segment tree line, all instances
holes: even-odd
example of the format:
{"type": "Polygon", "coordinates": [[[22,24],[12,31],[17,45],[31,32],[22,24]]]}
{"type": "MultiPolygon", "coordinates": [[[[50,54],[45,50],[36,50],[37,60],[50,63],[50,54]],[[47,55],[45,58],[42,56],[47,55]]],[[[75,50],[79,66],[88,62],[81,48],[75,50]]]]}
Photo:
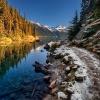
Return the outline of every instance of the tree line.
{"type": "Polygon", "coordinates": [[[12,36],[20,35],[22,37],[25,35],[34,35],[34,31],[33,33],[34,30],[34,26],[35,27],[32,23],[26,20],[26,18],[21,16],[19,12],[15,9],[9,6],[7,0],[0,0],[0,34],[1,38],[3,36],[9,36],[7,37],[11,36],[14,37],[12,36]]]}
{"type": "MultiPolygon", "coordinates": [[[[76,10],[75,15],[72,20],[71,25],[69,28],[68,34],[69,32],[69,37],[68,37],[70,41],[72,41],[81,29],[83,24],[85,24],[88,19],[94,19],[95,20],[100,18],[100,0],[82,0],[81,4],[81,8],[80,17],[77,12],[76,10]]],[[[91,33],[93,32],[89,33],[89,36],[91,33]]]]}

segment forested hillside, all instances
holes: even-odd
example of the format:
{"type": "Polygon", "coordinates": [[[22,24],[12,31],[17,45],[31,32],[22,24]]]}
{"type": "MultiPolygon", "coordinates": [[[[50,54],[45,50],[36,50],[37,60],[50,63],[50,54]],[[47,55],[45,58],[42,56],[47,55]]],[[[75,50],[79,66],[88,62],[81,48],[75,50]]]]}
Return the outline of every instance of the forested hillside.
{"type": "Polygon", "coordinates": [[[19,40],[25,36],[34,35],[34,25],[25,19],[24,17],[20,16],[20,13],[15,9],[9,6],[6,0],[0,0],[0,37],[1,41],[4,37],[7,39],[6,37],[8,37],[13,40],[19,40]]]}
{"type": "Polygon", "coordinates": [[[74,19],[73,17],[73,19],[70,27],[69,28],[69,40],[71,40],[73,45],[74,43],[75,45],[89,49],[89,50],[98,53],[96,54],[100,54],[100,0],[82,0],[81,9],[80,16],[80,18],[76,12],[74,19]]]}

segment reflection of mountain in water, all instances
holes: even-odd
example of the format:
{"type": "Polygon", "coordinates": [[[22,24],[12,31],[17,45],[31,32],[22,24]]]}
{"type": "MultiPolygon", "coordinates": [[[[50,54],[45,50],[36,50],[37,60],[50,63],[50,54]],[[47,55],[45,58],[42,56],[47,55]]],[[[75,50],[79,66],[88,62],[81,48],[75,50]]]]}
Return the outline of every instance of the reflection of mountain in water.
{"type": "Polygon", "coordinates": [[[2,76],[10,67],[14,67],[16,65],[17,67],[18,62],[21,62],[21,59],[26,57],[28,53],[29,53],[33,46],[33,44],[15,44],[17,45],[13,45],[6,47],[0,47],[0,76],[2,76]]]}

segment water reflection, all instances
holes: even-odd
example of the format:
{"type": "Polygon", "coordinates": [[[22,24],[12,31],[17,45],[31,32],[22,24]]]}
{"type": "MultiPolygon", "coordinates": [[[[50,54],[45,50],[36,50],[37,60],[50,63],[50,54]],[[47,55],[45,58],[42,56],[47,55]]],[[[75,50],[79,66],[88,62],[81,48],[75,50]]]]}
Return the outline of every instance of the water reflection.
{"type": "Polygon", "coordinates": [[[31,44],[19,44],[13,45],[6,47],[0,47],[0,76],[2,76],[6,73],[7,69],[8,71],[10,67],[12,67],[16,66],[16,68],[19,61],[20,63],[22,58],[26,58],[28,53],[29,53],[33,46],[35,50],[35,43],[33,44],[29,43],[31,44]]]}
{"type": "MultiPolygon", "coordinates": [[[[10,93],[9,91],[11,90],[12,91],[17,88],[17,89],[21,87],[22,87],[23,84],[22,83],[26,81],[26,82],[33,81],[29,83],[33,83],[34,79],[40,78],[44,76],[43,74],[39,73],[38,74],[35,72],[33,67],[32,64],[34,64],[35,61],[37,61],[43,64],[45,64],[47,57],[47,51],[42,48],[43,44],[44,44],[52,40],[55,40],[55,38],[51,39],[51,37],[47,38],[44,38],[44,41],[42,38],[40,43],[35,42],[37,43],[19,44],[17,44],[13,45],[15,44],[5,47],[1,47],[0,45],[0,96],[4,95],[2,94],[10,93]]],[[[3,99],[6,100],[12,100],[7,98],[8,99],[3,99]]]]}

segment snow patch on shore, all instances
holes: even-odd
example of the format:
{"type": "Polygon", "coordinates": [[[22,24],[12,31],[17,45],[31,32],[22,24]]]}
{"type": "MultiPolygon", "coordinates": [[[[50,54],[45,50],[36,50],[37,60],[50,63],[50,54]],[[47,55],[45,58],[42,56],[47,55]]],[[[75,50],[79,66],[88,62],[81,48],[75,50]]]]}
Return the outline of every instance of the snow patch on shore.
{"type": "Polygon", "coordinates": [[[76,72],[75,75],[78,76],[86,77],[84,81],[81,83],[75,81],[75,84],[71,87],[68,88],[70,89],[75,93],[73,94],[72,95],[71,100],[86,100],[86,98],[89,98],[89,100],[92,96],[89,92],[88,88],[91,84],[91,82],[88,76],[87,71],[87,65],[84,63],[82,61],[75,53],[72,48],[67,47],[64,45],[56,49],[55,54],[60,54],[65,55],[67,56],[63,57],[67,60],[68,60],[68,56],[72,57],[74,62],[74,64],[76,64],[80,66],[76,72]],[[65,54],[70,54],[68,55],[65,54]]]}
{"type": "MultiPolygon", "coordinates": [[[[83,51],[85,55],[82,56],[86,56],[90,57],[93,62],[91,63],[95,63],[92,65],[94,65],[96,69],[97,67],[99,71],[100,69],[100,60],[96,59],[93,54],[92,54],[88,51],[87,50],[78,48],[78,51],[79,49],[82,53],[83,51]]],[[[74,47],[73,47],[74,49],[76,48],[74,47]]]]}

